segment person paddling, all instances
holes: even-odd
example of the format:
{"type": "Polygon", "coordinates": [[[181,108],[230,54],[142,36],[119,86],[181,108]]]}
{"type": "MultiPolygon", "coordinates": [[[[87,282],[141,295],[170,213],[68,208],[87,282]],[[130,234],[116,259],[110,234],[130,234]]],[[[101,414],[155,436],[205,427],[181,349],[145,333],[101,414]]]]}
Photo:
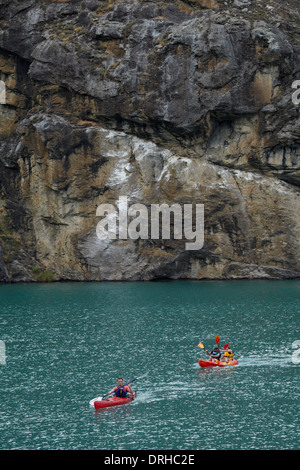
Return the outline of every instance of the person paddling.
{"type": "Polygon", "coordinates": [[[113,388],[109,393],[109,394],[113,394],[118,397],[122,398],[126,398],[128,396],[127,394],[133,395],[133,392],[130,386],[128,385],[124,385],[123,383],[123,379],[122,377],[118,377],[117,382],[118,386],[113,388]]]}
{"type": "Polygon", "coordinates": [[[221,353],[218,346],[216,345],[211,352],[209,352],[206,350],[207,355],[211,355],[210,356],[209,360],[212,361],[220,361],[221,355],[221,353]]]}
{"type": "Polygon", "coordinates": [[[230,347],[228,343],[227,342],[224,346],[224,354],[222,358],[221,357],[221,361],[227,362],[227,363],[233,360],[234,354],[233,350],[230,347]]]}

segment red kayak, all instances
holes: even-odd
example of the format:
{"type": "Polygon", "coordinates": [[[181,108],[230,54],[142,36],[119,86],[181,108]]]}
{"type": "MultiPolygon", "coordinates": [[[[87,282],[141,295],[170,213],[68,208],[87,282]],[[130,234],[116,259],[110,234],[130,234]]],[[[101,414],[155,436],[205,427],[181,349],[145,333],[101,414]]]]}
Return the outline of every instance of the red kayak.
{"type": "Polygon", "coordinates": [[[136,396],[136,392],[134,392],[132,397],[124,398],[114,396],[109,398],[97,401],[97,400],[93,402],[94,408],[97,410],[103,408],[121,405],[128,403],[134,400],[135,396],[136,396]]]}
{"type": "Polygon", "coordinates": [[[235,359],[231,360],[232,361],[226,362],[222,361],[222,362],[216,360],[212,361],[204,360],[199,359],[198,364],[199,362],[200,367],[221,367],[237,365],[238,363],[239,362],[235,359]]]}

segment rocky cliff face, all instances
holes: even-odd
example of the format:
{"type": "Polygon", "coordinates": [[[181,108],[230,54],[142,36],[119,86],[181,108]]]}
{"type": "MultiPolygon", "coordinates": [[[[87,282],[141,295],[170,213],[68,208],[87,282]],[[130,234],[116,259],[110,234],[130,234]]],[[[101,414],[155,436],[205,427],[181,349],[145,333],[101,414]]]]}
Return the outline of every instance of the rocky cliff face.
{"type": "Polygon", "coordinates": [[[75,0],[1,0],[0,5],[0,78],[6,85],[6,103],[0,107],[0,281],[5,282],[44,280],[149,280],[159,278],[218,279],[241,278],[300,278],[300,125],[299,108],[292,101],[292,83],[300,77],[300,16],[296,0],[288,0],[282,5],[278,0],[191,0],[159,1],[125,0],[121,1],[75,0]],[[191,251],[185,249],[185,240],[169,239],[101,240],[96,236],[97,208],[102,203],[116,204],[120,196],[127,196],[130,204],[141,203],[149,208],[154,203],[204,204],[205,216],[204,246],[201,250],[191,251]]]}

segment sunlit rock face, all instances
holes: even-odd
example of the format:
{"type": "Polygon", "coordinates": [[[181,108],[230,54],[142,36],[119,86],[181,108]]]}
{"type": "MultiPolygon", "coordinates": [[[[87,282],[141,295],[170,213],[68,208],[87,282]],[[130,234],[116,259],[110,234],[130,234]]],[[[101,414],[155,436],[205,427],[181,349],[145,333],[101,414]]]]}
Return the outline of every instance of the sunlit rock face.
{"type": "MultiPolygon", "coordinates": [[[[5,85],[5,103],[0,105],[0,282],[31,282],[35,280],[149,280],[161,278],[179,279],[294,278],[300,275],[300,154],[299,107],[292,102],[293,82],[300,78],[299,40],[300,30],[295,1],[291,0],[280,6],[274,0],[269,2],[198,0],[167,2],[145,1],[1,1],[0,42],[0,79],[5,85]],[[151,238],[151,208],[152,204],[204,205],[204,244],[199,250],[187,249],[187,238],[151,238]],[[148,237],[100,239],[97,235],[98,207],[106,203],[115,206],[118,221],[118,200],[126,196],[129,207],[140,203],[148,209],[148,237]]],[[[174,222],[171,216],[171,235],[174,222]]]]}

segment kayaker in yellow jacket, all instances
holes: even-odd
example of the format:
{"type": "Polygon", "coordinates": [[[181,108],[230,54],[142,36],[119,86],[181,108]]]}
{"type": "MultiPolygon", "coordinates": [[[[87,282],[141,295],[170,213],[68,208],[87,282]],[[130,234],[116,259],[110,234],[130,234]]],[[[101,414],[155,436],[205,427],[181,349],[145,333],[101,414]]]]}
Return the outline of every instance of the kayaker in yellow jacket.
{"type": "Polygon", "coordinates": [[[227,363],[233,360],[234,354],[233,350],[230,347],[228,343],[227,342],[224,346],[224,354],[221,359],[221,361],[227,362],[227,363]]]}

